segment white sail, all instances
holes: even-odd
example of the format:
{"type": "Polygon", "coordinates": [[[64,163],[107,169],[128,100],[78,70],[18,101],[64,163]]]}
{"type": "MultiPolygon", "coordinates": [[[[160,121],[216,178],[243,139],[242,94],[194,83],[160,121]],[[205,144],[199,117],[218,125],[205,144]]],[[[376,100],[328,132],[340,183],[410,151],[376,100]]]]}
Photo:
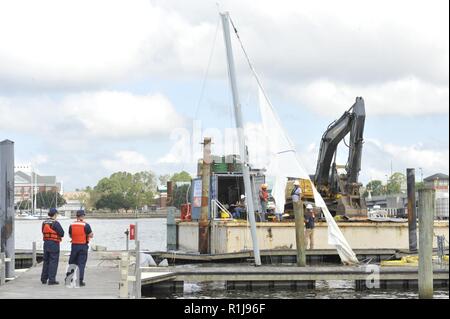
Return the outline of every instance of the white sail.
{"type": "MultiPolygon", "coordinates": [[[[262,120],[263,129],[267,136],[268,148],[271,154],[270,163],[267,169],[267,175],[274,177],[274,184],[272,190],[272,195],[275,199],[277,212],[284,212],[285,198],[285,190],[288,177],[292,177],[310,180],[309,176],[301,164],[296,152],[293,144],[290,140],[272,106],[259,88],[259,103],[262,120]]],[[[336,248],[343,264],[358,264],[356,256],[343,235],[327,207],[322,197],[315,187],[313,183],[311,183],[313,190],[314,198],[316,206],[321,208],[324,214],[328,227],[328,243],[336,248]]]]}

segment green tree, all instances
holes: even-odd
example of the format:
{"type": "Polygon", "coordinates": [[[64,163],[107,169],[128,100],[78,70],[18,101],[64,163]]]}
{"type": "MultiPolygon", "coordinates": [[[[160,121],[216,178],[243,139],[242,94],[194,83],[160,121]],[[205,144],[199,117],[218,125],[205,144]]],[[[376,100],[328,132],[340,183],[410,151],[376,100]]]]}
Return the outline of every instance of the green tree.
{"type": "Polygon", "coordinates": [[[17,205],[16,204],[18,210],[30,210],[31,208],[31,204],[32,206],[31,200],[25,200],[18,202],[17,205]]]}
{"type": "Polygon", "coordinates": [[[366,184],[366,190],[364,193],[364,197],[367,197],[368,195],[369,190],[372,196],[377,196],[385,194],[385,188],[382,184],[382,181],[378,180],[373,180],[366,184]]]}
{"type": "Polygon", "coordinates": [[[183,204],[186,203],[186,198],[190,198],[189,197],[187,193],[190,185],[182,185],[174,187],[173,194],[173,206],[180,208],[182,203],[183,204]]]}
{"type": "Polygon", "coordinates": [[[83,205],[86,209],[92,209],[96,207],[96,204],[99,199],[100,199],[101,195],[101,193],[94,189],[89,186],[87,186],[84,190],[87,194],[87,196],[80,198],[80,200],[83,205]]]}
{"type": "Polygon", "coordinates": [[[178,173],[174,173],[170,179],[173,182],[190,182],[192,178],[191,179],[191,175],[188,172],[184,171],[182,171],[178,173]]]}
{"type": "Polygon", "coordinates": [[[401,192],[402,188],[402,186],[406,184],[406,178],[405,174],[398,172],[392,174],[387,184],[387,194],[397,194],[401,192]]]}
{"type": "Polygon", "coordinates": [[[156,178],[153,172],[149,171],[144,171],[133,174],[126,172],[117,172],[113,174],[108,178],[101,179],[90,193],[92,199],[91,202],[96,208],[108,208],[114,210],[122,208],[126,209],[135,208],[140,208],[144,206],[153,204],[154,200],[154,194],[156,187],[156,178]]]}
{"type": "Polygon", "coordinates": [[[66,204],[66,200],[58,193],[52,192],[53,191],[48,191],[46,192],[40,192],[36,194],[36,206],[37,208],[48,209],[52,207],[60,207],[66,204]]]}
{"type": "Polygon", "coordinates": [[[111,193],[113,194],[108,194],[102,195],[96,203],[96,205],[95,205],[97,209],[106,208],[113,210],[113,211],[118,210],[122,208],[124,209],[128,209],[132,208],[132,203],[130,203],[128,198],[126,198],[123,194],[117,193],[111,193]]]}

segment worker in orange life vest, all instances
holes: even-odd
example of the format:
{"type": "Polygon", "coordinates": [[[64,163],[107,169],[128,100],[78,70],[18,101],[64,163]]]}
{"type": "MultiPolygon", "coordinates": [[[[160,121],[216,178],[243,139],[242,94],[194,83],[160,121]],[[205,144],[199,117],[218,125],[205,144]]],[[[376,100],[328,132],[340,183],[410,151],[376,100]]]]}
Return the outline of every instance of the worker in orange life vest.
{"type": "MultiPolygon", "coordinates": [[[[84,277],[84,270],[86,265],[88,254],[88,246],[89,240],[93,237],[93,233],[91,228],[89,224],[84,221],[85,214],[84,210],[78,210],[76,214],[77,220],[69,226],[69,234],[72,240],[71,252],[69,260],[69,264],[74,264],[78,266],[79,272],[79,286],[85,286],[84,277]]],[[[70,276],[70,273],[67,273],[66,276],[70,276]]]]}
{"type": "Polygon", "coordinates": [[[41,280],[42,284],[47,284],[47,280],[49,285],[56,285],[60,283],[56,281],[56,277],[59,259],[60,247],[60,243],[64,235],[64,231],[59,222],[56,220],[58,212],[56,208],[51,208],[48,213],[49,218],[45,220],[42,224],[42,231],[44,243],[43,249],[44,251],[43,262],[43,266],[41,276],[41,280]]]}

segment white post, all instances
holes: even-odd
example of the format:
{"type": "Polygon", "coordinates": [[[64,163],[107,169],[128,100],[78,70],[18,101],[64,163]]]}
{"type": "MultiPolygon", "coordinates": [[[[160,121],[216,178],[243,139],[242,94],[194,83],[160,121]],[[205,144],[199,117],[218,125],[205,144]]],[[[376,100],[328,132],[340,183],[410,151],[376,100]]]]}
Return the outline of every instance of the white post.
{"type": "Polygon", "coordinates": [[[1,252],[0,253],[0,285],[4,285],[5,284],[6,270],[5,257],[5,253],[1,252]]]}
{"type": "Polygon", "coordinates": [[[37,255],[36,246],[36,242],[33,242],[32,245],[32,267],[35,267],[37,264],[37,255]]]}
{"type": "Polygon", "coordinates": [[[242,164],[245,194],[247,199],[248,216],[250,224],[255,262],[255,266],[261,266],[261,261],[257,236],[255,214],[253,204],[253,197],[251,185],[247,154],[246,150],[241,108],[238,93],[236,81],[234,62],[230,37],[229,24],[229,12],[220,13],[222,20],[223,30],[227,56],[228,68],[228,73],[232,91],[235,114],[235,119],[238,136],[240,153],[242,164]]]}
{"type": "Polygon", "coordinates": [[[138,223],[136,220],[135,225],[135,242],[136,244],[139,239],[138,234],[138,223]]]}
{"type": "Polygon", "coordinates": [[[135,297],[136,299],[140,299],[141,297],[141,282],[140,263],[140,243],[137,239],[135,242],[136,248],[135,271],[135,297]]]}
{"type": "Polygon", "coordinates": [[[119,266],[120,268],[121,279],[119,287],[119,297],[122,298],[128,298],[129,296],[129,288],[128,284],[129,280],[128,276],[129,272],[129,254],[128,252],[126,253],[122,253],[119,266]]]}
{"type": "Polygon", "coordinates": [[[129,249],[129,232],[128,227],[125,232],[126,238],[126,250],[128,253],[129,249]]]}

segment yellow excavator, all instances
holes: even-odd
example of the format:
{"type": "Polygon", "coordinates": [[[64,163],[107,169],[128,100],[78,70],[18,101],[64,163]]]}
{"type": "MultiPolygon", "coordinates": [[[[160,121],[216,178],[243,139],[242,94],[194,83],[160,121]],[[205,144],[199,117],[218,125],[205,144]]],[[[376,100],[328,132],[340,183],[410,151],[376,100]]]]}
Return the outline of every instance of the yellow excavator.
{"type": "MultiPolygon", "coordinates": [[[[360,191],[362,184],[358,183],[358,178],[361,167],[361,161],[363,141],[363,135],[365,119],[365,107],[363,97],[357,97],[355,102],[339,119],[332,122],[327,128],[322,137],[317,163],[315,175],[310,176],[316,188],[323,198],[330,212],[333,216],[340,215],[348,217],[358,217],[367,216],[367,209],[365,201],[360,191]],[[349,152],[348,159],[346,165],[336,165],[336,153],[339,143],[344,140],[345,136],[350,133],[348,148],[349,152]]],[[[302,198],[305,203],[309,202],[314,203],[313,193],[310,180],[304,179],[299,179],[300,185],[302,192],[302,198]]],[[[293,179],[287,183],[286,192],[286,198],[287,210],[293,206],[289,201],[293,185],[293,179]]]]}

